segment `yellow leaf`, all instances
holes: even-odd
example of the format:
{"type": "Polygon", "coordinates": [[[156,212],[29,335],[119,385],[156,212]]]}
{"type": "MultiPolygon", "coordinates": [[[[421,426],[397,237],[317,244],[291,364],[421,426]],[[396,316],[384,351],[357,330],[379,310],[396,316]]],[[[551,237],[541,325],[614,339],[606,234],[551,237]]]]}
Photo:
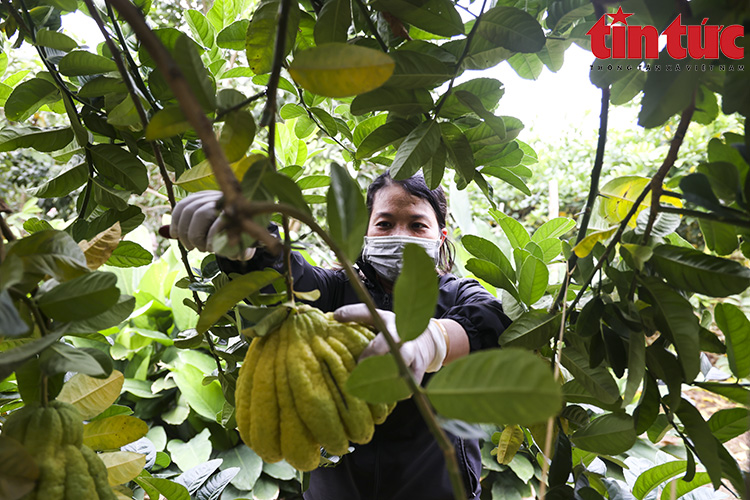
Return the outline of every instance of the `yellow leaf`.
{"type": "Polygon", "coordinates": [[[101,232],[88,241],[84,240],[78,243],[86,258],[87,266],[89,269],[94,270],[98,268],[107,261],[119,243],[122,233],[120,223],[116,222],[113,226],[101,232]]]}
{"type": "Polygon", "coordinates": [[[115,486],[126,483],[132,480],[140,474],[144,467],[146,462],[146,456],[143,454],[125,451],[117,451],[98,454],[107,468],[109,482],[110,486],[115,486]]]}
{"type": "MultiPolygon", "coordinates": [[[[635,176],[625,176],[611,180],[600,189],[599,212],[610,224],[618,224],[624,219],[631,209],[636,199],[651,181],[650,178],[635,176]]],[[[637,212],[628,222],[629,227],[636,227],[638,214],[644,209],[649,207],[652,199],[648,195],[638,208],[637,212]]],[[[670,197],[662,197],[661,202],[680,208],[682,204],[678,198],[670,197]]]]}
{"type": "MultiPolygon", "coordinates": [[[[175,183],[177,185],[189,192],[220,189],[210,164],[206,159],[192,168],[183,173],[175,183]]],[[[249,168],[256,162],[265,159],[265,156],[258,154],[253,154],[229,165],[236,176],[240,181],[249,168]]]]}
{"type": "Polygon", "coordinates": [[[524,440],[524,432],[518,425],[510,425],[505,427],[501,435],[498,443],[496,456],[498,463],[505,465],[509,464],[519,449],[524,440]]]}
{"type": "Polygon", "coordinates": [[[389,79],[395,69],[395,62],[390,56],[378,50],[342,43],[329,43],[298,53],[290,67],[289,71],[295,82],[312,93],[328,97],[346,97],[358,95],[378,88],[389,79]]]}
{"type": "Polygon", "coordinates": [[[608,239],[611,236],[618,230],[617,226],[610,229],[602,231],[598,231],[588,235],[572,249],[579,258],[583,258],[589,255],[597,242],[608,239]]]}
{"type": "Polygon", "coordinates": [[[142,420],[136,417],[121,415],[109,417],[92,421],[84,425],[83,444],[95,450],[110,450],[117,449],[145,436],[148,431],[148,425],[142,420]]]}
{"type": "Polygon", "coordinates": [[[113,370],[109,377],[102,379],[95,378],[82,374],[76,374],[64,385],[57,399],[71,404],[76,407],[86,421],[98,415],[113,404],[119,396],[124,382],[124,375],[117,370],[113,370]]]}

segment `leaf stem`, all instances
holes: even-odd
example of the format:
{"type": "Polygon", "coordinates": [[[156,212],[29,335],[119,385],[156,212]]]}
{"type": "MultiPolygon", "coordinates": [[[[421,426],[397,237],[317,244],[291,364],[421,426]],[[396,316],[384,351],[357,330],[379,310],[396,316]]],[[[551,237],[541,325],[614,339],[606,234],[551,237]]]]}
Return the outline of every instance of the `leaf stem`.
{"type": "Polygon", "coordinates": [[[95,173],[92,156],[89,147],[84,147],[85,155],[89,173],[87,183],[84,189],[83,196],[84,196],[79,214],[77,220],[85,220],[89,202],[93,188],[93,181],[95,173]]]}

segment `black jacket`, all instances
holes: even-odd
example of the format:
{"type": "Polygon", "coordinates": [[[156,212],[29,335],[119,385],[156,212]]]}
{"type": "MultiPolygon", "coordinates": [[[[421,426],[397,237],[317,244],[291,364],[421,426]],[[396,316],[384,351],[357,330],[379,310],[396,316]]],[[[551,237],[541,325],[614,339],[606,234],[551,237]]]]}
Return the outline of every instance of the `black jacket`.
{"type": "MultiPolygon", "coordinates": [[[[355,452],[345,455],[334,468],[318,468],[311,473],[309,488],[303,496],[307,500],[453,500],[452,490],[442,453],[412,400],[408,399],[400,402],[385,422],[376,427],[372,441],[365,445],[355,445],[355,452]]],[[[440,293],[434,317],[453,319],[461,325],[468,335],[471,351],[489,348],[497,348],[499,335],[512,322],[503,312],[500,302],[483,288],[477,281],[448,274],[440,277],[439,284],[440,293]]],[[[301,291],[320,290],[320,298],[310,304],[324,311],[332,311],[341,306],[360,302],[343,270],[330,270],[312,266],[295,251],[292,255],[292,271],[295,289],[301,291]]],[[[454,444],[469,499],[478,499],[480,491],[479,480],[482,467],[478,441],[450,436],[454,444]]],[[[226,273],[245,273],[270,267],[282,271],[281,261],[260,250],[254,258],[246,262],[231,261],[218,257],[219,266],[226,273]]],[[[371,266],[360,260],[357,265],[378,308],[392,310],[392,298],[381,287],[371,266]]]]}

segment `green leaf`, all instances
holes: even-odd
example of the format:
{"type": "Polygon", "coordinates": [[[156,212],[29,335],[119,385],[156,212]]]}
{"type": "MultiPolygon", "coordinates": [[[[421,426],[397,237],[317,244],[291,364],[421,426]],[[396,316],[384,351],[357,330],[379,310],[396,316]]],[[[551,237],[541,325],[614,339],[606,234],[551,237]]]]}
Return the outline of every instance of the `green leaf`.
{"type": "Polygon", "coordinates": [[[368,357],[359,361],[347,380],[346,385],[346,391],[352,395],[373,404],[386,403],[390,404],[409,397],[410,391],[406,383],[399,374],[395,360],[391,354],[368,357]]]}
{"type": "Polygon", "coordinates": [[[85,257],[82,251],[73,239],[66,233],[59,231],[41,231],[17,241],[9,248],[7,256],[14,255],[21,259],[25,274],[24,280],[32,281],[34,285],[46,275],[50,275],[61,281],[69,280],[88,272],[85,257]]]}
{"type": "Polygon", "coordinates": [[[266,172],[263,177],[263,186],[270,192],[279,198],[280,202],[288,204],[298,208],[303,211],[311,214],[310,209],[305,200],[302,192],[298,185],[291,179],[285,175],[274,172],[266,172]]]}
{"type": "MultiPolygon", "coordinates": [[[[276,37],[278,22],[279,0],[267,0],[262,2],[255,12],[247,30],[245,49],[249,66],[255,74],[261,74],[270,73],[272,68],[274,44],[272,42],[276,37]]],[[[293,49],[300,16],[298,7],[294,6],[290,8],[285,45],[285,56],[293,49]]]]}
{"type": "Polygon", "coordinates": [[[135,242],[129,241],[121,241],[112,253],[106,263],[108,265],[121,268],[138,267],[150,264],[153,259],[152,254],[135,242]]]}
{"type": "MultiPolygon", "coordinates": [[[[246,34],[251,21],[244,18],[233,23],[220,31],[216,37],[216,44],[222,48],[236,50],[241,50],[245,49],[246,34]]],[[[232,68],[235,70],[250,69],[248,68],[232,68]]],[[[227,78],[226,73],[222,78],[227,78]]],[[[252,72],[251,74],[243,76],[252,76],[252,72]]]]}
{"type": "Polygon", "coordinates": [[[521,223],[497,210],[490,210],[490,213],[500,226],[514,249],[519,248],[524,248],[531,239],[528,233],[521,223]]]}
{"type": "Polygon", "coordinates": [[[484,38],[499,47],[503,47],[515,52],[526,53],[532,53],[539,52],[545,46],[546,40],[543,30],[534,17],[521,9],[505,6],[496,6],[489,10],[480,18],[477,30],[477,35],[484,38]]]}
{"type": "MultiPolygon", "coordinates": [[[[220,189],[211,165],[206,159],[198,164],[186,171],[178,178],[175,184],[189,192],[194,192],[213,189],[220,189]]],[[[244,176],[253,165],[260,162],[267,162],[268,160],[265,156],[258,154],[253,154],[229,165],[237,178],[242,179],[244,176]]]]}
{"type": "MultiPolygon", "coordinates": [[[[644,95],[641,101],[641,108],[638,118],[638,124],[645,128],[657,127],[666,122],[669,118],[685,109],[690,103],[703,73],[699,71],[649,71],[644,87],[644,95]]],[[[662,53],[656,63],[662,65],[673,65],[681,63],[662,53]]]]}
{"type": "Polygon", "coordinates": [[[240,160],[245,154],[255,138],[256,128],[255,122],[251,113],[244,110],[239,110],[231,113],[226,117],[225,122],[220,135],[219,142],[224,150],[227,157],[228,161],[233,162],[240,160]]]}
{"type": "Polygon", "coordinates": [[[530,306],[537,302],[545,294],[549,280],[549,273],[546,264],[537,257],[531,255],[524,260],[520,269],[518,283],[519,296],[524,303],[530,306]]]}
{"type": "Polygon", "coordinates": [[[65,34],[47,29],[42,29],[37,31],[36,36],[36,45],[55,49],[61,51],[68,52],[78,47],[78,43],[74,40],[65,34]]]}
{"type": "Polygon", "coordinates": [[[559,239],[555,238],[548,238],[538,242],[538,247],[542,250],[543,260],[545,264],[549,264],[561,253],[562,249],[562,243],[559,239]]]}
{"type": "Polygon", "coordinates": [[[414,128],[413,124],[405,120],[396,119],[382,125],[367,135],[359,145],[355,157],[357,159],[364,159],[369,157],[387,147],[394,144],[407,136],[414,128]]]}
{"type": "Polygon", "coordinates": [[[40,355],[40,366],[47,375],[63,374],[67,372],[75,372],[97,377],[107,377],[111,374],[112,368],[112,361],[108,354],[93,348],[75,348],[67,344],[59,342],[53,344],[40,355]],[[108,365],[103,367],[102,362],[108,365]]]}
{"type": "Polygon", "coordinates": [[[11,348],[11,340],[4,340],[4,351],[0,351],[0,375],[4,379],[11,375],[14,371],[21,367],[26,361],[47,349],[51,345],[58,341],[62,334],[62,331],[57,331],[38,339],[19,339],[16,347],[11,348]]]}
{"type": "Polygon", "coordinates": [[[463,90],[455,90],[454,94],[460,103],[468,107],[475,114],[484,121],[485,124],[496,134],[500,141],[504,141],[507,135],[505,125],[501,117],[496,116],[485,109],[480,99],[470,92],[463,90]]]}
{"type": "Polygon", "coordinates": [[[693,443],[695,452],[698,457],[710,476],[714,488],[717,489],[721,486],[722,472],[722,465],[719,456],[719,450],[722,446],[713,435],[709,426],[704,420],[699,411],[688,401],[683,398],[678,408],[674,411],[684,426],[684,431],[693,443]]]}
{"type": "Polygon", "coordinates": [[[509,278],[505,274],[496,264],[482,259],[471,258],[466,262],[465,266],[468,271],[477,277],[485,281],[494,287],[506,290],[519,302],[521,302],[519,294],[516,288],[509,278]]]}
{"type": "Polygon", "coordinates": [[[445,37],[449,37],[464,33],[463,22],[451,0],[431,0],[416,2],[405,0],[378,0],[372,4],[375,9],[388,12],[404,22],[433,34],[445,37]]]}
{"type": "Polygon", "coordinates": [[[351,177],[346,169],[332,162],[330,171],[331,183],[326,196],[327,202],[327,213],[330,235],[340,246],[343,252],[352,260],[356,258],[361,250],[369,219],[365,202],[358,184],[351,177]]]}
{"type": "Polygon", "coordinates": [[[727,354],[729,365],[733,375],[739,379],[747,377],[750,373],[750,322],[742,311],[735,305],[728,303],[720,303],[715,306],[714,314],[716,323],[725,335],[727,354]]]}
{"type": "Polygon", "coordinates": [[[240,444],[240,445],[220,453],[217,457],[223,459],[222,468],[239,467],[240,471],[231,481],[232,485],[241,490],[252,490],[260,476],[263,468],[263,461],[252,449],[247,446],[240,444]]]}
{"type": "Polygon", "coordinates": [[[588,392],[604,404],[610,405],[617,404],[620,399],[620,393],[617,385],[609,371],[601,365],[595,368],[590,368],[587,357],[572,347],[565,347],[561,354],[561,361],[563,365],[588,392]]]}
{"type": "Polygon", "coordinates": [[[134,481],[145,490],[150,489],[154,491],[156,495],[161,495],[167,500],[190,500],[190,495],[187,489],[182,485],[168,479],[144,476],[134,477],[134,481]]]}
{"type": "Polygon", "coordinates": [[[128,451],[117,451],[113,452],[102,453],[98,455],[107,468],[108,479],[110,486],[114,486],[126,483],[136,478],[145,467],[146,456],[142,454],[128,451]]]}
{"type": "Polygon", "coordinates": [[[456,96],[455,92],[461,91],[466,91],[476,96],[485,110],[493,110],[497,105],[499,100],[504,94],[503,84],[498,80],[491,78],[478,78],[459,84],[454,87],[454,92],[449,95],[442,106],[439,115],[440,117],[451,118],[458,118],[471,112],[470,108],[460,102],[456,96]]]}
{"type": "Polygon", "coordinates": [[[468,139],[460,129],[454,124],[450,122],[440,123],[441,139],[446,148],[449,163],[464,181],[467,183],[475,179],[475,159],[468,139]]]}
{"type": "Polygon", "coordinates": [[[357,96],[351,103],[350,110],[353,115],[361,115],[375,111],[387,111],[395,113],[402,116],[408,116],[421,114],[427,112],[433,108],[434,104],[432,97],[429,91],[425,89],[399,89],[387,87],[383,87],[357,96]]]}
{"type": "Polygon", "coordinates": [[[201,314],[196,329],[200,335],[204,333],[218,320],[236,304],[245,298],[257,292],[280,277],[277,271],[269,269],[269,270],[252,272],[236,278],[232,280],[208,298],[201,314]]]}
{"type": "Polygon", "coordinates": [[[488,175],[499,178],[528,196],[531,196],[531,191],[522,179],[508,168],[497,166],[486,166],[480,172],[484,175],[488,175]]]}
{"type": "Polygon", "coordinates": [[[566,217],[557,217],[546,222],[535,231],[530,240],[539,243],[548,238],[559,238],[575,227],[576,224],[574,220],[566,217]]]}
{"type": "Polygon", "coordinates": [[[555,0],[548,5],[548,15],[546,21],[547,27],[557,32],[559,28],[564,28],[578,20],[588,16],[594,12],[593,4],[585,0],[555,0]]]}
{"type": "Polygon", "coordinates": [[[698,222],[707,247],[711,250],[719,255],[729,255],[737,249],[739,243],[738,241],[736,228],[728,224],[703,219],[699,219],[698,222]]]}
{"type": "Polygon", "coordinates": [[[80,412],[83,420],[89,420],[100,414],[112,405],[120,395],[124,380],[123,374],[114,369],[111,374],[105,379],[91,377],[80,373],[75,375],[65,383],[57,399],[71,404],[80,412]]]}
{"type": "Polygon", "coordinates": [[[84,425],[83,434],[83,444],[97,451],[104,450],[117,449],[145,436],[148,431],[148,425],[142,420],[132,416],[119,415],[95,420],[84,425]]]}
{"type": "Polygon", "coordinates": [[[29,327],[21,318],[7,290],[0,291],[0,335],[7,337],[17,337],[25,334],[29,331],[29,327]]]}
{"type": "Polygon", "coordinates": [[[344,97],[353,96],[369,92],[379,87],[389,79],[393,73],[395,64],[391,57],[380,51],[359,46],[342,43],[330,43],[297,53],[289,69],[293,79],[303,88],[315,94],[328,97],[344,97]]]}
{"type": "Polygon", "coordinates": [[[336,121],[329,113],[322,109],[318,107],[311,107],[310,112],[314,115],[322,129],[331,136],[334,137],[338,132],[338,126],[336,121]]]}
{"type": "Polygon", "coordinates": [[[660,500],[670,500],[673,498],[680,498],[692,491],[700,487],[712,483],[708,473],[701,472],[696,474],[690,481],[687,481],[687,475],[680,480],[674,480],[668,484],[663,488],[660,500]]]}
{"type": "MultiPolygon", "coordinates": [[[[214,28],[202,12],[192,9],[188,9],[186,12],[186,21],[192,32],[205,47],[210,48],[214,45],[214,28]]],[[[244,46],[244,44],[234,49],[241,50],[244,46]]]]}
{"type": "Polygon", "coordinates": [[[700,326],[690,302],[658,279],[653,277],[643,277],[638,279],[642,282],[642,298],[654,307],[656,313],[655,319],[662,334],[666,334],[675,345],[686,381],[693,381],[700,370],[699,330],[700,326]]]}
{"type": "Polygon", "coordinates": [[[750,391],[738,385],[713,382],[697,382],[696,385],[711,392],[721,395],[731,400],[746,406],[750,406],[750,391]]]}
{"type": "Polygon", "coordinates": [[[90,150],[94,164],[98,172],[103,176],[138,194],[143,193],[148,186],[148,173],[146,167],[139,158],[128,151],[118,146],[110,144],[99,144],[91,146],[90,150]]]}
{"type": "Polygon", "coordinates": [[[624,452],[632,448],[637,438],[632,417],[624,413],[612,413],[598,417],[582,428],[573,433],[571,440],[577,447],[603,455],[616,455],[624,452]]]}
{"type": "Polygon", "coordinates": [[[524,313],[518,318],[501,334],[499,342],[502,347],[522,347],[531,350],[536,350],[548,345],[550,339],[554,338],[559,335],[561,315],[559,313],[555,314],[551,314],[544,311],[530,311],[524,313]]]}
{"type": "Polygon", "coordinates": [[[528,425],[544,421],[560,411],[562,403],[561,387],[555,381],[548,365],[533,354],[519,349],[510,348],[499,350],[495,349],[472,353],[445,366],[429,380],[426,391],[431,403],[441,415],[470,422],[528,425]]]}
{"type": "Polygon", "coordinates": [[[161,109],[155,113],[149,122],[146,128],[145,138],[149,141],[164,139],[181,134],[186,131],[192,128],[179,106],[173,105],[161,109]]]}
{"type": "Polygon", "coordinates": [[[75,50],[67,54],[60,59],[58,66],[60,73],[66,76],[83,76],[87,75],[100,74],[117,71],[117,66],[114,60],[97,54],[81,50],[75,50]]]}
{"type": "Polygon", "coordinates": [[[432,56],[408,50],[398,50],[390,52],[390,56],[395,62],[395,67],[392,75],[384,84],[385,86],[409,89],[432,88],[437,87],[451,78],[454,74],[445,63],[432,56]]]}
{"type": "Polygon", "coordinates": [[[628,357],[627,380],[626,387],[623,396],[623,400],[624,404],[630,404],[635,396],[645,374],[646,364],[646,353],[645,349],[646,345],[645,334],[641,331],[631,331],[628,340],[628,357]]]}
{"type": "Polygon", "coordinates": [[[615,105],[623,105],[631,101],[637,95],[641,92],[646,82],[647,77],[647,73],[642,71],[630,71],[622,78],[612,84],[610,92],[610,102],[615,105]]]}
{"type": "Polygon", "coordinates": [[[101,272],[92,272],[60,284],[40,296],[37,301],[40,308],[48,317],[61,321],[71,321],[89,318],[104,312],[115,304],[119,300],[120,292],[116,285],[117,279],[114,274],[101,272]]]}
{"type": "Polygon", "coordinates": [[[440,128],[438,123],[433,120],[422,123],[411,132],[407,136],[399,147],[390,170],[391,176],[396,180],[400,180],[408,178],[415,174],[419,169],[423,165],[432,157],[440,142],[440,128]]]}
{"type": "Polygon", "coordinates": [[[687,467],[687,461],[683,460],[672,461],[655,466],[641,473],[638,477],[633,487],[633,495],[636,499],[641,500],[650,492],[666,481],[676,476],[685,472],[687,467]]]}
{"type": "MultiPolygon", "coordinates": [[[[204,373],[200,368],[186,363],[182,363],[173,370],[174,379],[180,392],[185,396],[190,407],[198,414],[210,422],[215,422],[217,414],[221,412],[225,398],[222,391],[221,385],[218,380],[214,380],[208,384],[204,384],[204,373]]],[[[173,455],[173,460],[177,462],[177,460],[173,455]]]]}
{"type": "Polygon", "coordinates": [[[100,76],[85,82],[78,92],[78,97],[99,97],[108,94],[124,94],[128,89],[120,78],[109,78],[105,76],[100,76]]]}
{"type": "Polygon", "coordinates": [[[348,30],[352,23],[352,17],[350,0],[329,0],[324,3],[318,15],[314,30],[314,37],[316,45],[320,45],[333,42],[346,43],[348,36],[348,30]]]}
{"type": "Polygon", "coordinates": [[[497,266],[509,280],[515,279],[515,272],[510,262],[503,252],[492,242],[478,236],[468,234],[461,237],[461,243],[467,251],[476,257],[490,262],[497,266]]]}
{"type": "Polygon", "coordinates": [[[416,338],[426,330],[434,314],[439,292],[434,260],[419,246],[415,244],[407,244],[403,253],[403,270],[396,280],[393,290],[394,305],[393,310],[396,315],[396,325],[398,334],[402,341],[408,341],[416,338]]]}
{"type": "Polygon", "coordinates": [[[33,78],[17,85],[8,97],[5,103],[5,113],[8,120],[13,121],[25,121],[35,113],[41,107],[47,104],[51,104],[60,100],[61,96],[59,89],[55,84],[47,80],[40,78],[33,78]]]}
{"type": "Polygon", "coordinates": [[[722,443],[723,443],[743,434],[750,428],[750,411],[746,408],[730,408],[720,410],[713,414],[709,419],[708,424],[713,435],[722,443]]]}
{"type": "Polygon", "coordinates": [[[0,131],[0,152],[6,152],[21,148],[25,148],[29,147],[41,152],[49,152],[56,151],[65,147],[73,140],[74,135],[71,128],[56,128],[40,130],[34,127],[23,128],[7,126],[0,131]]]}
{"type": "Polygon", "coordinates": [[[204,65],[201,59],[200,53],[196,47],[195,42],[186,35],[181,35],[175,42],[175,48],[173,54],[175,60],[186,79],[202,108],[206,113],[213,112],[216,108],[216,94],[215,83],[211,75],[204,65]]]}

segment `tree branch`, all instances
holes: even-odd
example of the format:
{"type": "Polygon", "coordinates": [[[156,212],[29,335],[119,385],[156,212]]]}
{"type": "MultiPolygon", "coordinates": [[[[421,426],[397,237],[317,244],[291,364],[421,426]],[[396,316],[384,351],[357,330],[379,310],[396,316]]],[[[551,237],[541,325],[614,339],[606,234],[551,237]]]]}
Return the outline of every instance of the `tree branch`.
{"type": "Polygon", "coordinates": [[[686,107],[682,114],[674,136],[671,142],[669,151],[664,161],[657,172],[652,178],[651,183],[651,207],[648,220],[643,237],[643,244],[647,244],[651,232],[660,206],[660,199],[663,189],[663,183],[669,170],[673,167],[677,159],[679,150],[682,144],[687,131],[695,109],[695,95],[693,94],[690,104],[686,107]]]}
{"type": "MultiPolygon", "coordinates": [[[[610,87],[602,88],[600,120],[597,149],[591,175],[590,187],[588,196],[576,241],[576,245],[585,238],[589,224],[594,204],[599,191],[599,183],[604,160],[604,156],[607,137],[608,123],[608,116],[610,93],[610,87]]],[[[564,300],[567,292],[567,282],[570,278],[570,274],[566,272],[565,279],[566,283],[560,288],[560,292],[550,308],[550,312],[556,311],[564,300]]],[[[568,269],[573,269],[577,262],[577,255],[573,253],[568,261],[568,269]]]]}
{"type": "Polygon", "coordinates": [[[238,239],[241,229],[265,244],[269,252],[277,254],[279,250],[279,243],[265,228],[250,220],[246,220],[246,215],[250,212],[249,201],[242,196],[240,184],[230,167],[227,159],[213,131],[212,123],[203,112],[201,106],[180,69],[156,35],[151,31],[141,13],[129,0],[106,0],[112,4],[129,24],[153,59],[176,97],[183,114],[199,136],[205,155],[211,166],[217,182],[224,195],[224,212],[228,220],[227,228],[231,237],[238,239]]]}
{"type": "Polygon", "coordinates": [[[732,225],[740,227],[750,228],[750,220],[745,220],[726,217],[709,212],[704,212],[695,210],[683,209],[670,206],[661,205],[657,208],[659,212],[676,214],[684,216],[694,217],[700,219],[732,225]]]}

